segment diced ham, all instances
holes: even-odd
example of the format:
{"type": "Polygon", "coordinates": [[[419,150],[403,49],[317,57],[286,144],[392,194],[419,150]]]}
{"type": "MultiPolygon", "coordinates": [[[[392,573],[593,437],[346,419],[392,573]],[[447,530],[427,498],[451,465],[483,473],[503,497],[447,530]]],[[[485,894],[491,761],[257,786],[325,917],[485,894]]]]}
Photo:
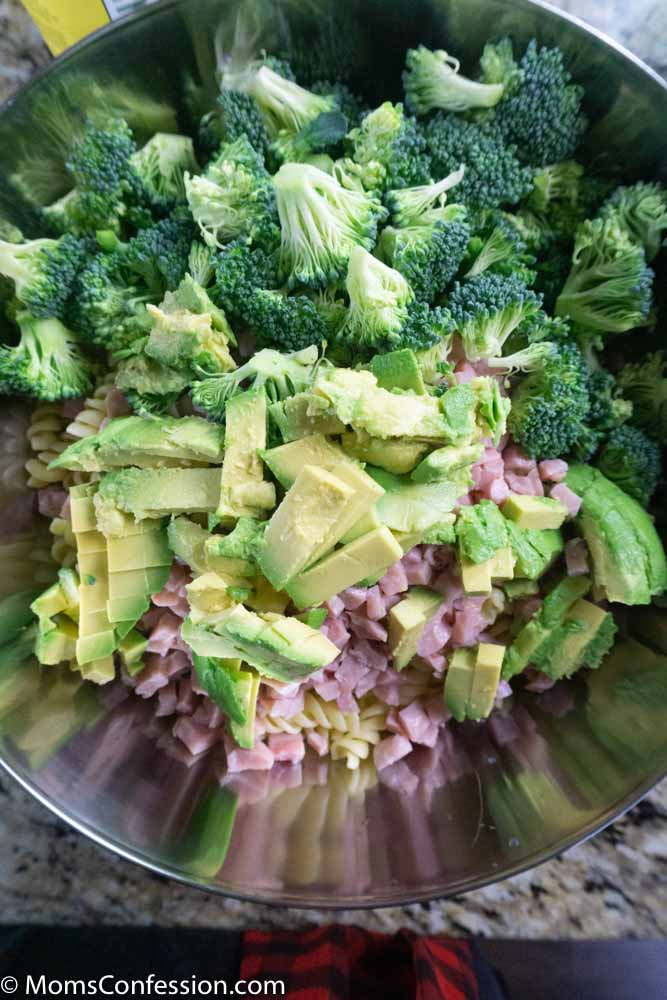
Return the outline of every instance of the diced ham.
{"type": "Polygon", "coordinates": [[[57,486],[49,486],[38,490],[38,509],[40,514],[50,519],[59,517],[62,509],[68,498],[68,493],[63,489],[57,486]]]}
{"type": "Polygon", "coordinates": [[[429,585],[433,575],[433,567],[425,559],[417,563],[412,563],[405,567],[406,578],[409,585],[425,586],[429,585]]]}
{"type": "Polygon", "coordinates": [[[366,613],[369,619],[376,621],[385,617],[386,611],[385,597],[381,593],[379,586],[372,586],[367,592],[366,599],[366,613]]]}
{"type": "Polygon", "coordinates": [[[325,604],[332,617],[336,618],[345,610],[345,606],[342,600],[337,594],[332,597],[325,604]]]}
{"type": "Polygon", "coordinates": [[[189,715],[193,714],[196,707],[197,695],[193,689],[192,675],[181,678],[177,683],[178,698],[176,703],[175,710],[178,714],[189,715]]]}
{"type": "Polygon", "coordinates": [[[408,589],[408,581],[405,569],[401,561],[397,561],[387,572],[379,582],[379,586],[384,594],[389,596],[401,593],[408,589]]]}
{"type": "Polygon", "coordinates": [[[200,754],[220,741],[222,732],[197,726],[189,716],[181,716],[176,721],[172,730],[173,735],[182,741],[193,756],[200,754]]]}
{"type": "Polygon", "coordinates": [[[559,483],[550,490],[550,497],[559,501],[565,505],[568,511],[570,517],[575,517],[578,513],[582,502],[581,498],[563,483],[559,483]]]}
{"type": "Polygon", "coordinates": [[[505,680],[501,679],[498,684],[494,700],[494,706],[496,707],[500,705],[504,700],[512,695],[512,689],[509,683],[505,680]]]}
{"type": "Polygon", "coordinates": [[[78,397],[74,398],[68,399],[62,403],[62,416],[69,421],[73,421],[83,409],[85,405],[85,397],[78,397]]]}
{"type": "Polygon", "coordinates": [[[437,741],[438,729],[437,725],[432,722],[422,705],[415,701],[398,712],[404,731],[410,741],[433,747],[437,741]]]}
{"type": "Polygon", "coordinates": [[[565,558],[567,573],[570,576],[575,576],[584,575],[589,572],[588,555],[588,550],[586,544],[582,538],[574,538],[565,543],[565,558]]]}
{"type": "Polygon", "coordinates": [[[251,750],[233,746],[226,749],[227,769],[230,774],[248,770],[270,770],[274,762],[273,754],[266,744],[258,741],[251,750]]]}
{"type": "Polygon", "coordinates": [[[525,686],[527,690],[537,693],[545,692],[549,690],[555,685],[556,681],[540,671],[533,668],[529,668],[525,671],[525,675],[528,682],[525,686]]]}
{"type": "Polygon", "coordinates": [[[357,683],[354,688],[354,693],[357,698],[361,698],[376,687],[379,679],[382,676],[380,672],[373,670],[366,670],[364,674],[357,683]]]}
{"type": "Polygon", "coordinates": [[[350,625],[356,635],[375,641],[383,643],[387,641],[388,636],[387,629],[380,622],[369,619],[365,614],[350,612],[350,625]]]}
{"type": "Polygon", "coordinates": [[[343,655],[337,662],[338,665],[335,672],[336,679],[350,690],[354,690],[356,686],[366,672],[366,665],[355,657],[350,655],[343,655]]]}
{"type": "MultiPolygon", "coordinates": [[[[419,779],[411,770],[405,760],[399,760],[395,763],[378,769],[380,772],[380,780],[388,787],[403,795],[413,795],[419,786],[419,779]]],[[[374,751],[376,752],[381,744],[378,744],[374,751]]]]}
{"type": "Polygon", "coordinates": [[[177,676],[191,666],[188,659],[182,652],[173,650],[165,656],[154,653],[150,653],[145,656],[146,665],[137,678],[135,690],[138,695],[144,698],[148,698],[167,685],[172,678],[177,676]]]}
{"type": "Polygon", "coordinates": [[[432,667],[434,674],[439,677],[442,676],[447,665],[446,657],[440,653],[435,653],[427,655],[419,654],[422,660],[432,667]]]}
{"type": "Polygon", "coordinates": [[[110,418],[115,418],[128,415],[132,412],[131,408],[125,396],[117,387],[113,387],[106,396],[106,406],[108,414],[110,418]]]}
{"type": "Polygon", "coordinates": [[[267,713],[278,718],[283,718],[290,719],[304,711],[304,698],[305,692],[302,688],[296,694],[289,697],[281,697],[271,700],[267,705],[267,713]]]}
{"type": "Polygon", "coordinates": [[[479,635],[487,623],[482,613],[482,601],[478,598],[466,598],[463,603],[461,610],[456,611],[454,617],[454,623],[451,634],[451,641],[456,646],[473,646],[478,640],[479,635]]]}
{"type": "Polygon", "coordinates": [[[535,468],[531,472],[526,475],[521,475],[506,471],[505,474],[505,480],[507,485],[511,491],[517,494],[537,496],[544,496],[544,490],[542,482],[535,468]]]}
{"type": "Polygon", "coordinates": [[[329,745],[328,734],[312,729],[305,732],[305,739],[309,746],[320,756],[324,756],[328,753],[329,745]]]}
{"type": "Polygon", "coordinates": [[[339,691],[336,699],[337,705],[344,714],[356,712],[358,709],[358,704],[350,689],[339,683],[339,691]]]}
{"type": "Polygon", "coordinates": [[[337,680],[331,679],[314,685],[316,693],[326,702],[333,701],[338,697],[340,685],[337,680]]]}
{"type": "Polygon", "coordinates": [[[465,361],[458,363],[454,372],[457,383],[462,384],[467,383],[477,376],[477,371],[469,362],[465,361]]]}
{"type": "Polygon", "coordinates": [[[58,515],[61,519],[71,521],[71,500],[68,492],[66,499],[58,515]]]}
{"type": "Polygon", "coordinates": [[[193,714],[192,717],[194,723],[203,727],[211,729],[218,729],[223,724],[224,718],[223,714],[220,709],[210,698],[206,697],[202,701],[193,714]]]}
{"type": "Polygon", "coordinates": [[[449,640],[451,630],[447,624],[443,620],[442,616],[445,609],[443,605],[429,623],[425,626],[419,639],[417,650],[419,655],[423,657],[427,657],[440,651],[449,640]]]}
{"type": "Polygon", "coordinates": [[[504,478],[493,479],[486,492],[487,498],[500,505],[509,497],[510,490],[504,478]]]}
{"type": "Polygon", "coordinates": [[[560,459],[548,459],[539,463],[538,468],[541,479],[546,482],[551,482],[558,483],[564,480],[568,470],[568,463],[560,459]]]}
{"type": "Polygon", "coordinates": [[[516,445],[510,445],[504,449],[502,454],[504,465],[506,470],[521,475],[526,475],[531,471],[536,468],[536,464],[535,460],[529,457],[522,448],[516,445]]]}
{"type": "Polygon", "coordinates": [[[174,614],[169,610],[165,610],[160,616],[158,621],[151,630],[147,648],[149,652],[165,655],[169,650],[174,648],[176,640],[180,637],[181,619],[174,614]]]}
{"type": "Polygon", "coordinates": [[[438,726],[443,726],[451,719],[452,715],[446,705],[443,696],[437,696],[426,702],[425,707],[426,712],[430,720],[438,726]]]}
{"type": "Polygon", "coordinates": [[[178,697],[176,682],[171,682],[166,687],[162,687],[158,692],[158,706],[155,713],[158,717],[170,716],[175,714],[178,697]]]}
{"type": "Polygon", "coordinates": [[[329,640],[341,650],[345,647],[351,638],[351,634],[346,627],[342,616],[337,618],[329,617],[321,628],[321,630],[329,640]]]}
{"type": "Polygon", "coordinates": [[[346,610],[351,611],[360,608],[366,599],[366,589],[361,587],[351,587],[342,592],[339,596],[346,610]]]}
{"type": "Polygon", "coordinates": [[[305,748],[303,736],[299,734],[278,733],[269,735],[268,740],[269,748],[276,762],[284,762],[293,764],[298,763],[302,760],[305,754],[305,748]]]}
{"type": "Polygon", "coordinates": [[[412,748],[410,741],[403,736],[396,734],[381,740],[374,748],[373,753],[374,763],[379,772],[400,760],[411,752],[412,748]]]}

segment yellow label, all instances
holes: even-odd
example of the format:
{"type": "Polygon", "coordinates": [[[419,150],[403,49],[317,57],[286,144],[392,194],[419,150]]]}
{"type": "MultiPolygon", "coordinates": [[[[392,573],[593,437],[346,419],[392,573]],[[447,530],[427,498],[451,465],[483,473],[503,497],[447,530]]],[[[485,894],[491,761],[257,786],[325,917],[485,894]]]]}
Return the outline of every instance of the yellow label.
{"type": "Polygon", "coordinates": [[[24,5],[39,29],[51,52],[56,56],[82,38],[110,22],[111,18],[102,0],[23,0],[24,5]]]}

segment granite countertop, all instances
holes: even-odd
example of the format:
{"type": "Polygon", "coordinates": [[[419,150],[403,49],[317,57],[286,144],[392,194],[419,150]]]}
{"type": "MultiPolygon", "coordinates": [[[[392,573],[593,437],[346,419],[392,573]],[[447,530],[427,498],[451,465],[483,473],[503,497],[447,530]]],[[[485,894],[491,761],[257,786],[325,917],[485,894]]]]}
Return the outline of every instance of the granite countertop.
{"type": "MultiPolygon", "coordinates": [[[[338,919],[389,933],[402,925],[421,932],[487,935],[500,937],[577,938],[629,936],[658,937],[667,936],[667,784],[666,780],[622,819],[587,843],[520,876],[452,900],[377,910],[338,913],[338,919]]],[[[151,924],[217,927],[299,927],[330,921],[333,915],[320,911],[288,910],[218,898],[177,885],[103,851],[47,811],[4,774],[0,778],[0,911],[5,922],[50,922],[58,924],[151,924]]],[[[636,52],[667,76],[667,8],[661,0],[633,0],[632,5],[615,0],[553,0],[559,7],[583,17],[636,52]]],[[[17,0],[0,0],[0,101],[50,58],[37,32],[17,0]]]]}

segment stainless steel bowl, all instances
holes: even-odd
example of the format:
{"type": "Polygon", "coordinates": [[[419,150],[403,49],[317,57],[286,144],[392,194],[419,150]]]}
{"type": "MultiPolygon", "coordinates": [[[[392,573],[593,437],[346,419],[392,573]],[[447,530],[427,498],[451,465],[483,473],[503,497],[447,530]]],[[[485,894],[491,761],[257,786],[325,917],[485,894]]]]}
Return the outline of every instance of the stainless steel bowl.
{"type": "MultiPolygon", "coordinates": [[[[357,777],[336,764],[325,779],[318,768],[275,768],[271,774],[229,779],[215,751],[195,761],[177,750],[145,704],[131,699],[115,706],[65,671],[12,663],[0,652],[0,751],[2,766],[39,800],[79,830],[113,851],[173,878],[233,896],[292,905],[347,907],[402,903],[461,892],[521,871],[593,834],[636,801],[667,771],[667,658],[667,617],[660,609],[636,609],[627,616],[627,634],[602,669],[585,680],[538,697],[519,698],[500,724],[464,727],[448,737],[439,754],[421,751],[414,760],[414,787],[394,790],[364,770],[357,777]]],[[[285,0],[281,3],[171,0],[101,32],[72,49],[11,100],[0,112],[0,209],[30,231],[30,218],[6,183],[18,156],[36,140],[34,109],[46,92],[78,73],[132,80],[149,94],[173,101],[182,111],[182,84],[185,74],[214,93],[213,39],[315,59],[343,32],[353,44],[352,81],[371,101],[400,94],[400,72],[406,47],[419,43],[449,48],[472,67],[488,37],[509,33],[520,46],[531,37],[562,47],[574,75],[586,88],[586,107],[593,123],[586,155],[612,157],[629,177],[664,178],[667,164],[667,87],[655,74],[609,40],[547,6],[523,0],[285,0]]],[[[0,481],[4,492],[0,520],[0,587],[9,594],[44,574],[45,525],[34,519],[12,534],[19,499],[26,407],[16,403],[4,406],[0,439],[0,481]]]]}

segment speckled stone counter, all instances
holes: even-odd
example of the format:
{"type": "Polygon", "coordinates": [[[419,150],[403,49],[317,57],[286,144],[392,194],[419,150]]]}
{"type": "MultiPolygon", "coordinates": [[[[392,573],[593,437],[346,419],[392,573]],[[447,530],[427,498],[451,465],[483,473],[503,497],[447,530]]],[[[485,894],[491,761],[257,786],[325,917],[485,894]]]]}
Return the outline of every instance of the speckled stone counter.
{"type": "MultiPolygon", "coordinates": [[[[339,913],[337,919],[390,933],[402,925],[418,931],[508,937],[662,937],[667,935],[667,780],[621,820],[594,839],[523,875],[449,901],[371,911],[339,913]]],[[[58,924],[154,924],[217,927],[301,927],[333,919],[321,911],[286,910],[214,897],[168,882],[102,850],[57,819],[5,776],[0,776],[0,918],[4,922],[52,922],[58,924]]],[[[659,71],[667,74],[667,5],[661,0],[556,0],[557,5],[592,23],[639,54],[659,71]]],[[[8,95],[50,58],[29,18],[14,0],[0,0],[0,100],[8,95]]]]}

